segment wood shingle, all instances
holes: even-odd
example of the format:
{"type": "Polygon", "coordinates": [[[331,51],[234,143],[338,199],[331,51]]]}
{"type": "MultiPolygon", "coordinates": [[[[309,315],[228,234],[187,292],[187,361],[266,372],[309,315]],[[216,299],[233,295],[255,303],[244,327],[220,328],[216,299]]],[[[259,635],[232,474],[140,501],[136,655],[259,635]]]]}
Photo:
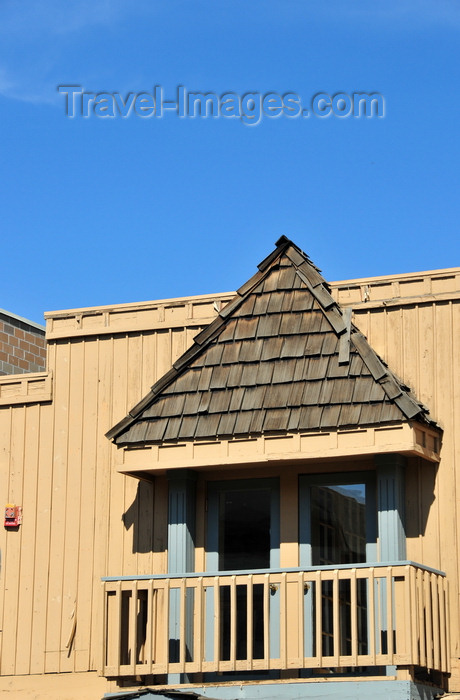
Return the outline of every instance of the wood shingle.
{"type": "Polygon", "coordinates": [[[120,446],[173,441],[299,431],[335,430],[346,427],[382,425],[413,420],[426,421],[426,410],[410,393],[372,349],[363,335],[356,329],[331,296],[327,283],[306,255],[283,236],[273,252],[261,264],[257,273],[239,289],[236,295],[209,326],[199,333],[194,344],[175,362],[173,367],[108,435],[120,446]]]}

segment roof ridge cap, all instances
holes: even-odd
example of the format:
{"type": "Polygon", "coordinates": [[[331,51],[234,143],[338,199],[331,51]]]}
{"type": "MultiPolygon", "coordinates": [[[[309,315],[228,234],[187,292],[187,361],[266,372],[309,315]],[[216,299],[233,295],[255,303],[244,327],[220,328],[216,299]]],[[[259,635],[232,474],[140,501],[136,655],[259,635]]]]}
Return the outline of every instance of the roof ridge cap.
{"type": "Polygon", "coordinates": [[[281,256],[290,245],[296,245],[285,236],[283,235],[275,242],[275,249],[258,264],[258,268],[260,272],[264,272],[278,256],[281,256]]]}

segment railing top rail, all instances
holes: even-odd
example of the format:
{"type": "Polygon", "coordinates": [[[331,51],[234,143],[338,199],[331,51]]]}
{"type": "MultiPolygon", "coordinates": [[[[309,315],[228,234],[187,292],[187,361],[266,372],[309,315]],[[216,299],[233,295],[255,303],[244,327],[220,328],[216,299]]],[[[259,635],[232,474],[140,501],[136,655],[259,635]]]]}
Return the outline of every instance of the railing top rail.
{"type": "Polygon", "coordinates": [[[445,572],[408,560],[402,561],[378,562],[370,562],[350,564],[307,567],[299,567],[264,569],[221,571],[193,572],[187,572],[171,574],[126,575],[120,576],[108,576],[100,578],[103,582],[147,580],[156,579],[172,579],[208,577],[246,576],[252,574],[270,574],[293,573],[324,571],[344,570],[374,568],[399,567],[410,566],[445,577],[445,572]]]}

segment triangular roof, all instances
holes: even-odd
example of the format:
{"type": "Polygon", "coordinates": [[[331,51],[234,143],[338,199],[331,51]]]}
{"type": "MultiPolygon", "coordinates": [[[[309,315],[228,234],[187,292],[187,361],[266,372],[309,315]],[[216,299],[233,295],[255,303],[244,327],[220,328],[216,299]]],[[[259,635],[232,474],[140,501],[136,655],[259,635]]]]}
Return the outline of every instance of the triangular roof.
{"type": "Polygon", "coordinates": [[[257,266],[259,271],[237,291],[236,295],[220,312],[216,319],[195,337],[193,345],[176,361],[170,371],[154,384],[146,397],[106,435],[119,446],[276,433],[287,433],[385,425],[415,420],[427,423],[427,410],[374,352],[365,338],[351,322],[351,309],[342,311],[331,295],[328,285],[306,254],[284,236],[277,241],[275,250],[257,266]]]}

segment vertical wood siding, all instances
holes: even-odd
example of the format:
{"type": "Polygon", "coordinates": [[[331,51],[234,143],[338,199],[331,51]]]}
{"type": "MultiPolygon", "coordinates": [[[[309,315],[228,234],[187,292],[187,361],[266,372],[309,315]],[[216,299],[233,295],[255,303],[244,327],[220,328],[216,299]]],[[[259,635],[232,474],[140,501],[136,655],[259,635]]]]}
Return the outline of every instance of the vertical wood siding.
{"type": "Polygon", "coordinates": [[[0,407],[0,491],[3,505],[8,502],[23,506],[23,523],[17,531],[0,530],[2,565],[0,577],[0,670],[2,675],[49,673],[92,670],[98,668],[101,645],[101,576],[118,574],[165,572],[165,480],[159,479],[154,492],[152,484],[118,474],[112,464],[113,447],[105,437],[105,432],[129,410],[182,353],[202,326],[188,328],[63,340],[48,344],[49,367],[54,377],[53,402],[0,407]]]}
{"type": "Polygon", "coordinates": [[[355,322],[367,337],[373,348],[387,361],[390,366],[417,394],[417,398],[429,407],[431,417],[438,421],[444,431],[440,464],[437,471],[419,460],[411,460],[407,471],[406,501],[409,535],[407,545],[407,558],[445,571],[449,582],[452,623],[452,656],[459,657],[459,590],[460,562],[459,558],[460,526],[458,503],[460,496],[460,465],[459,461],[460,409],[460,300],[451,300],[422,302],[401,306],[366,310],[365,305],[360,305],[355,311],[355,322]]]}
{"type": "MultiPolygon", "coordinates": [[[[194,336],[202,327],[199,319],[183,327],[88,336],[51,340],[48,349],[48,365],[53,374],[53,401],[0,406],[0,491],[4,501],[24,506],[23,523],[17,532],[0,529],[2,564],[0,579],[0,673],[17,674],[90,670],[99,667],[102,642],[101,577],[133,574],[166,573],[166,530],[167,486],[165,478],[158,476],[154,485],[118,474],[113,466],[116,449],[105,437],[105,432],[121,419],[192,342],[194,336]]],[[[411,386],[445,430],[439,470],[414,458],[409,461],[407,476],[408,558],[446,571],[449,579],[452,615],[452,656],[458,656],[458,585],[460,566],[457,552],[460,535],[456,502],[460,492],[460,464],[456,464],[460,431],[460,388],[458,374],[460,363],[460,321],[458,300],[369,308],[360,303],[355,310],[355,322],[394,371],[411,386]]],[[[286,557],[294,563],[298,553],[287,543],[286,557]]]]}

